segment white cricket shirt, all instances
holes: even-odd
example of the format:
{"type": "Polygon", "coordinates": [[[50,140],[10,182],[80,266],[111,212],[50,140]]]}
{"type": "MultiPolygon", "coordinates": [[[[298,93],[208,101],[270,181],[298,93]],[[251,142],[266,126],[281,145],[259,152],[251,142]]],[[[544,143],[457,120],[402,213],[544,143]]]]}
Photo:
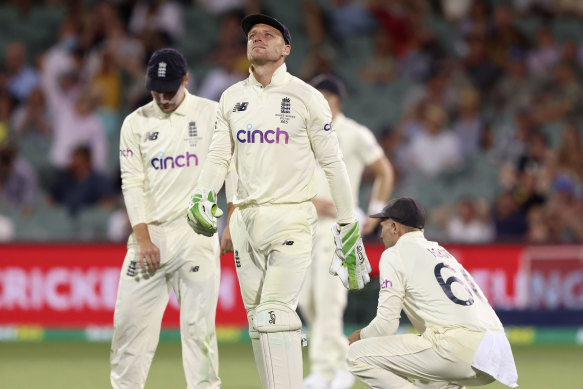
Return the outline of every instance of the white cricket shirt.
{"type": "Polygon", "coordinates": [[[299,203],[311,200],[316,195],[317,187],[315,175],[316,159],[326,173],[338,212],[340,223],[353,221],[353,203],[347,174],[332,123],[330,109],[326,100],[317,90],[286,71],[286,67],[283,63],[274,73],[270,84],[264,87],[254,77],[252,71],[247,79],[232,86],[224,92],[219,103],[216,129],[198,186],[207,189],[217,189],[224,179],[232,155],[238,177],[237,192],[233,203],[238,206],[291,203],[299,203]]]}
{"type": "Polygon", "coordinates": [[[384,251],[381,257],[379,267],[380,290],[376,318],[360,332],[362,338],[390,335],[396,331],[400,312],[402,307],[415,328],[422,334],[426,328],[440,329],[449,328],[462,328],[479,331],[503,332],[503,326],[481,290],[471,276],[451,254],[437,243],[426,240],[421,231],[405,233],[394,246],[384,251]]]}
{"type": "MultiPolygon", "coordinates": [[[[368,128],[345,116],[340,112],[333,121],[333,127],[338,139],[352,189],[352,193],[354,202],[354,206],[358,206],[359,200],[359,191],[362,174],[365,168],[383,156],[384,152],[378,143],[374,135],[368,128]]],[[[318,196],[329,198],[332,197],[323,172],[318,167],[318,196]]]]}
{"type": "Polygon", "coordinates": [[[120,141],[120,162],[123,193],[130,220],[132,226],[141,223],[163,223],[181,217],[185,217],[185,212],[202,167],[202,163],[207,155],[215,123],[216,102],[186,93],[184,100],[173,113],[165,114],[153,101],[139,108],[126,117],[122,126],[120,141]]]}

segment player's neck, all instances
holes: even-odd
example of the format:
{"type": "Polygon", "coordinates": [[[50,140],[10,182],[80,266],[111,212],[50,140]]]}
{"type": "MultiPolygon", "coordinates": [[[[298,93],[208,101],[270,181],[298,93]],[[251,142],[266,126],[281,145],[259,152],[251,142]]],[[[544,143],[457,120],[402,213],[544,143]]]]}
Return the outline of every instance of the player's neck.
{"type": "Polygon", "coordinates": [[[270,84],[274,73],[283,63],[283,59],[274,62],[256,63],[252,64],[252,71],[255,79],[265,87],[270,84]]]}

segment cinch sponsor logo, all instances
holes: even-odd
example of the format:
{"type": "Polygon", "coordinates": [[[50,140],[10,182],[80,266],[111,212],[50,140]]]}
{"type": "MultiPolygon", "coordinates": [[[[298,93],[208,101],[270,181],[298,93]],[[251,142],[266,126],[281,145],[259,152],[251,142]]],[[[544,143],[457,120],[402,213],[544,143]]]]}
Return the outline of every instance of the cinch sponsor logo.
{"type": "Polygon", "coordinates": [[[278,127],[274,130],[268,130],[264,132],[260,130],[252,130],[252,124],[247,124],[246,129],[240,129],[237,133],[237,140],[242,143],[277,143],[275,144],[283,143],[288,144],[289,140],[289,134],[278,127]]]}
{"type": "Polygon", "coordinates": [[[328,131],[332,129],[333,128],[332,123],[332,122],[328,123],[325,124],[323,129],[325,130],[323,131],[328,131]]]}
{"type": "Polygon", "coordinates": [[[393,286],[391,281],[387,280],[384,280],[381,284],[381,289],[385,289],[389,287],[389,286],[391,287],[393,286]]]}
{"type": "Polygon", "coordinates": [[[120,156],[125,157],[133,157],[134,154],[133,153],[131,149],[126,149],[124,150],[120,150],[120,156]]]}
{"type": "Polygon", "coordinates": [[[188,152],[184,155],[182,154],[175,157],[171,156],[165,157],[165,152],[159,152],[157,157],[151,159],[151,165],[157,170],[163,170],[175,168],[190,167],[191,165],[191,160],[194,160],[193,165],[198,167],[198,158],[196,154],[192,154],[188,152]]]}

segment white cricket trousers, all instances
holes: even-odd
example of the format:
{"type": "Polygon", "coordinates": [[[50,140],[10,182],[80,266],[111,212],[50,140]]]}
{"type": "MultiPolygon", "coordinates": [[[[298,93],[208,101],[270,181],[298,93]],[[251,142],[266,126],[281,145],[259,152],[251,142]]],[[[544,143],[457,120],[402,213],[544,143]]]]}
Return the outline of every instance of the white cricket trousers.
{"type": "Polygon", "coordinates": [[[494,381],[493,377],[471,366],[471,361],[480,341],[480,334],[473,332],[459,331],[459,339],[451,340],[441,334],[431,332],[423,335],[407,334],[369,338],[360,340],[350,345],[347,357],[349,371],[371,388],[388,389],[422,388],[431,389],[460,389],[469,386],[477,386],[486,385],[494,381]],[[408,378],[414,379],[415,384],[411,383],[408,378]]]}
{"type": "Polygon", "coordinates": [[[183,366],[188,389],[220,388],[218,373],[218,353],[215,328],[215,319],[220,276],[219,245],[217,234],[210,238],[193,233],[184,218],[166,224],[148,227],[153,242],[160,249],[161,267],[151,274],[142,272],[138,262],[138,247],[133,233],[128,241],[128,250],[122,267],[114,316],[114,327],[110,358],[111,366],[111,383],[114,389],[139,389],[144,387],[152,360],[158,343],[162,318],[169,299],[170,289],[174,290],[180,306],[180,325],[183,366]]]}
{"type": "Polygon", "coordinates": [[[347,295],[348,291],[343,285],[339,278],[330,274],[329,269],[335,249],[335,245],[332,233],[332,226],[336,220],[329,218],[319,218],[317,227],[311,266],[306,276],[305,282],[300,295],[299,305],[302,315],[309,325],[308,345],[311,373],[317,373],[329,382],[333,379],[336,371],[340,369],[346,369],[345,359],[348,348],[348,341],[343,332],[343,316],[347,301],[347,295]]]}
{"type": "MultiPolygon", "coordinates": [[[[310,265],[317,216],[315,208],[310,200],[299,204],[283,204],[237,207],[231,217],[230,226],[234,249],[235,264],[244,303],[250,323],[250,335],[256,332],[253,323],[254,310],[261,304],[272,301],[283,303],[295,314],[301,289],[307,271],[310,265]]],[[[294,389],[301,387],[301,382],[296,384],[296,379],[301,380],[301,349],[297,350],[300,366],[297,372],[298,366],[287,366],[284,357],[273,359],[266,364],[259,359],[259,341],[251,336],[256,360],[263,385],[267,387],[269,379],[262,370],[262,366],[273,366],[277,378],[284,376],[286,371],[293,371],[291,384],[294,389]]],[[[277,350],[273,350],[273,357],[277,350]]]]}

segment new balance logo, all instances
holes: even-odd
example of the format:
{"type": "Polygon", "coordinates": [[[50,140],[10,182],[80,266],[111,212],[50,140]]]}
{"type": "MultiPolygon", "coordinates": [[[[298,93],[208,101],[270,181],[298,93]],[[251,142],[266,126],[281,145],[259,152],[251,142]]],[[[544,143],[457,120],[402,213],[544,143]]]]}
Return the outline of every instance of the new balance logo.
{"type": "Polygon", "coordinates": [[[245,111],[246,110],[248,106],[248,102],[242,102],[240,103],[236,103],[233,109],[233,112],[241,111],[245,111]]]}
{"type": "Polygon", "coordinates": [[[283,245],[292,246],[294,243],[294,241],[290,241],[286,240],[283,243],[283,245]]]}
{"type": "Polygon", "coordinates": [[[130,261],[130,263],[128,267],[127,273],[126,273],[128,277],[134,277],[136,272],[136,269],[137,261],[130,261]]]}
{"type": "Polygon", "coordinates": [[[199,266],[193,266],[190,268],[190,272],[198,272],[199,270],[199,266]]]}
{"type": "Polygon", "coordinates": [[[269,324],[274,324],[275,326],[276,322],[276,316],[274,312],[275,311],[270,311],[268,312],[270,316],[269,324]]]}
{"type": "Polygon", "coordinates": [[[158,139],[158,136],[159,132],[147,132],[145,136],[146,138],[146,140],[153,141],[158,139]]]}

